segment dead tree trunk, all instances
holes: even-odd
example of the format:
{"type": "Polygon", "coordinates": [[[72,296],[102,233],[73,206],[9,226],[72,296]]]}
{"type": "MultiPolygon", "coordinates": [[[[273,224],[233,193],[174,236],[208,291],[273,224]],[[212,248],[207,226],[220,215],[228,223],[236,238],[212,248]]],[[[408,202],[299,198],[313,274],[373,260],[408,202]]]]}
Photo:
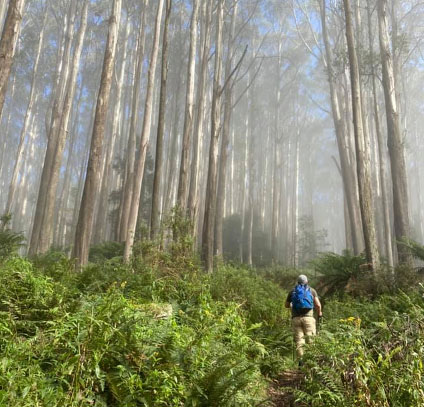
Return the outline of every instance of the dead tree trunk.
{"type": "Polygon", "coordinates": [[[103,140],[110,95],[114,65],[121,12],[122,0],[114,0],[111,15],[109,19],[109,28],[104,57],[103,67],[98,95],[92,136],[87,170],[80,210],[76,229],[73,256],[76,259],[78,267],[87,264],[93,223],[94,207],[100,180],[98,176],[101,161],[103,140]]]}

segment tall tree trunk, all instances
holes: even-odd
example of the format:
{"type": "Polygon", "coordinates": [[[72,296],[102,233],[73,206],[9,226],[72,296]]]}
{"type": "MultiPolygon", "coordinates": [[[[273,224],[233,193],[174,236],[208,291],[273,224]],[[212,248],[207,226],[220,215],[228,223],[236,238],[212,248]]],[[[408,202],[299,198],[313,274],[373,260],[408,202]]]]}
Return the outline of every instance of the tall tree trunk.
{"type": "Polygon", "coordinates": [[[151,224],[151,235],[152,239],[156,238],[160,228],[161,208],[161,204],[160,200],[161,196],[161,184],[163,169],[163,150],[165,122],[167,87],[168,71],[168,31],[172,5],[172,0],[166,0],[166,10],[163,35],[162,50],[161,84],[160,93],[159,111],[156,148],[155,166],[153,186],[152,199],[151,224]]]}
{"type": "Polygon", "coordinates": [[[136,154],[136,136],[139,112],[139,108],[141,80],[143,70],[145,47],[146,29],[147,9],[149,0],[144,2],[137,42],[137,49],[136,47],[137,58],[132,99],[131,117],[127,151],[126,172],[123,196],[122,211],[120,222],[119,240],[124,241],[127,235],[128,229],[129,214],[133,197],[134,174],[136,154]]]}
{"type": "Polygon", "coordinates": [[[68,131],[68,125],[76,87],[76,83],[87,24],[88,9],[89,1],[85,0],[81,15],[81,20],[73,57],[70,61],[70,73],[61,111],[60,123],[57,129],[53,126],[52,131],[56,132],[49,135],[49,139],[53,141],[55,145],[55,149],[50,174],[43,217],[43,226],[40,231],[38,247],[38,251],[42,253],[46,252],[51,244],[54,219],[54,212],[56,201],[56,193],[59,180],[62,158],[68,131]]]}
{"type": "MultiPolygon", "coordinates": [[[[379,170],[382,199],[384,231],[384,236],[387,260],[390,267],[394,266],[392,240],[392,231],[390,213],[387,175],[386,154],[386,150],[381,127],[379,112],[377,93],[376,76],[374,65],[371,64],[372,85],[374,112],[374,118],[377,141],[378,158],[380,169],[379,170]]],[[[368,36],[371,62],[374,60],[373,37],[370,0],[367,0],[368,33],[368,36]]]]}
{"type": "Polygon", "coordinates": [[[156,70],[159,48],[160,34],[164,0],[158,0],[158,7],[157,11],[152,49],[148,75],[147,91],[145,105],[143,123],[138,159],[135,165],[135,174],[133,186],[133,191],[128,222],[128,226],[126,236],[124,254],[124,261],[128,262],[132,254],[132,249],[134,241],[139,209],[141,189],[147,150],[147,146],[150,138],[152,113],[152,104],[154,87],[156,70]]]}
{"type": "Polygon", "coordinates": [[[278,229],[279,221],[278,217],[279,211],[279,203],[278,199],[280,184],[279,180],[280,160],[280,150],[282,142],[282,136],[280,133],[280,110],[281,92],[280,88],[281,84],[281,61],[282,41],[280,35],[278,46],[277,80],[276,85],[277,90],[276,94],[275,130],[274,143],[273,176],[272,199],[272,211],[271,234],[271,255],[273,264],[277,263],[277,247],[278,229]]]}
{"type": "MultiPolygon", "coordinates": [[[[390,159],[393,188],[394,225],[395,237],[399,243],[403,237],[410,237],[408,194],[406,170],[403,143],[400,128],[396,90],[393,65],[393,58],[390,50],[387,17],[387,0],[378,0],[378,17],[380,49],[383,77],[383,85],[385,100],[388,140],[388,146],[390,159]]],[[[408,250],[402,244],[398,243],[397,247],[400,262],[408,264],[412,262],[411,256],[408,250]]]]}
{"type": "Polygon", "coordinates": [[[342,171],[343,184],[351,223],[353,248],[355,254],[359,254],[362,250],[363,246],[363,235],[360,209],[358,205],[358,199],[357,182],[354,170],[349,163],[351,160],[349,156],[350,148],[345,136],[345,129],[341,112],[339,100],[335,85],[335,75],[333,69],[333,65],[331,47],[328,35],[326,17],[326,0],[322,0],[322,5],[320,1],[322,27],[326,58],[326,65],[330,90],[330,98],[333,118],[340,159],[340,164],[342,171]]]}
{"type": "Polygon", "coordinates": [[[4,31],[3,30],[3,26],[6,13],[7,5],[7,1],[2,1],[0,5],[0,32],[4,31]]]}
{"type": "Polygon", "coordinates": [[[128,41],[131,27],[130,20],[127,15],[124,42],[124,48],[121,55],[120,72],[116,89],[116,100],[115,100],[111,134],[107,147],[103,172],[101,175],[101,182],[98,213],[96,220],[95,235],[94,242],[100,242],[103,240],[107,240],[106,235],[106,226],[109,209],[108,201],[111,184],[111,170],[113,154],[116,152],[116,143],[122,119],[122,100],[123,88],[126,70],[127,62],[128,41]]]}
{"type": "Polygon", "coordinates": [[[0,41],[0,116],[3,109],[9,77],[11,70],[21,23],[23,10],[25,5],[25,0],[9,0],[9,4],[5,22],[0,41]]]}
{"type": "Polygon", "coordinates": [[[46,128],[48,139],[37,199],[29,248],[29,255],[33,255],[39,252],[40,235],[43,227],[44,216],[51,174],[57,147],[57,136],[63,104],[64,95],[68,81],[69,65],[70,54],[71,52],[76,10],[76,3],[72,1],[69,5],[67,16],[64,26],[62,37],[63,40],[58,50],[58,58],[56,70],[56,75],[51,102],[52,106],[51,117],[46,119],[46,128]]]}
{"type": "Polygon", "coordinates": [[[18,175],[22,164],[23,152],[24,144],[28,129],[33,113],[34,104],[37,99],[36,88],[36,80],[38,72],[40,57],[44,42],[45,25],[47,18],[47,5],[44,10],[44,14],[41,31],[39,35],[38,47],[37,50],[33,69],[30,94],[23,125],[20,136],[17,153],[12,175],[5,212],[10,214],[15,193],[18,175]]]}
{"type": "Polygon", "coordinates": [[[369,140],[367,140],[363,131],[362,111],[359,70],[354,40],[354,35],[352,21],[352,13],[349,0],[344,0],[345,15],[346,21],[346,34],[349,58],[352,93],[353,122],[354,126],[358,178],[360,203],[367,261],[372,264],[373,270],[378,270],[380,263],[375,230],[374,211],[371,181],[370,157],[369,146],[369,140]]]}
{"type": "Polygon", "coordinates": [[[199,5],[199,0],[193,0],[191,21],[190,26],[190,43],[187,76],[186,101],[185,117],[184,122],[180,171],[177,199],[178,205],[185,215],[186,212],[187,202],[187,197],[189,186],[189,166],[190,150],[193,122],[194,98],[195,72],[196,62],[197,36],[197,25],[199,5]]]}
{"type": "Polygon", "coordinates": [[[292,229],[293,237],[292,239],[293,243],[293,267],[297,268],[299,264],[299,253],[297,245],[298,241],[299,217],[299,187],[300,165],[300,132],[298,128],[297,130],[295,160],[294,176],[293,189],[293,225],[292,229]]]}
{"type": "Polygon", "coordinates": [[[205,208],[202,244],[203,248],[202,252],[207,272],[213,272],[214,231],[216,210],[217,168],[218,158],[221,106],[221,94],[222,60],[222,42],[223,20],[223,0],[218,0],[216,30],[215,57],[214,79],[213,90],[211,116],[211,132],[209,156],[208,176],[207,177],[205,208]]]}
{"type": "Polygon", "coordinates": [[[237,14],[237,3],[233,8],[231,19],[230,31],[228,40],[226,66],[225,67],[225,79],[226,87],[224,91],[224,120],[222,129],[221,152],[219,163],[219,172],[216,211],[215,228],[215,254],[221,258],[223,255],[223,222],[226,197],[226,180],[227,168],[228,152],[230,137],[230,129],[233,105],[233,81],[231,77],[232,64],[234,53],[234,47],[235,25],[237,14]]]}
{"type": "Polygon", "coordinates": [[[122,0],[114,0],[111,15],[109,19],[109,28],[105,52],[99,92],[97,102],[87,170],[83,193],[76,230],[73,254],[78,266],[87,265],[93,223],[94,207],[97,193],[100,181],[98,177],[102,155],[102,147],[107,113],[108,109],[117,42],[121,12],[121,8],[122,0]]]}
{"type": "MultiPolygon", "coordinates": [[[[193,152],[191,166],[191,176],[188,202],[189,214],[195,226],[197,223],[199,199],[199,175],[200,171],[199,164],[199,159],[201,151],[203,135],[203,131],[205,116],[205,108],[207,101],[207,81],[210,49],[211,45],[211,30],[212,8],[212,0],[203,1],[204,28],[202,33],[201,60],[200,76],[198,85],[197,98],[197,109],[194,129],[193,152]]],[[[197,234],[197,229],[194,225],[195,237],[197,234]]]]}

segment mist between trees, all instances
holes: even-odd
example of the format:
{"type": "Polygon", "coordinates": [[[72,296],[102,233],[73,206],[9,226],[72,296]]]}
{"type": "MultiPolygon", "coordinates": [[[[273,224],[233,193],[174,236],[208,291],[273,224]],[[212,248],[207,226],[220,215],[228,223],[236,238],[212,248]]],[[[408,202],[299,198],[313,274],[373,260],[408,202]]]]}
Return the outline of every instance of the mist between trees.
{"type": "Polygon", "coordinates": [[[134,241],[141,238],[172,240],[172,233],[163,233],[163,225],[172,212],[190,220],[195,248],[202,256],[207,270],[212,271],[216,256],[249,264],[304,265],[321,251],[350,249],[354,254],[365,252],[368,262],[376,269],[382,260],[390,265],[411,261],[399,240],[404,237],[424,241],[423,184],[423,150],[424,5],[417,0],[148,0],[3,0],[0,5],[0,176],[0,212],[11,215],[11,229],[25,233],[29,255],[43,254],[53,247],[65,250],[81,265],[87,264],[90,245],[108,241],[122,242],[125,262],[130,259],[134,241]]]}

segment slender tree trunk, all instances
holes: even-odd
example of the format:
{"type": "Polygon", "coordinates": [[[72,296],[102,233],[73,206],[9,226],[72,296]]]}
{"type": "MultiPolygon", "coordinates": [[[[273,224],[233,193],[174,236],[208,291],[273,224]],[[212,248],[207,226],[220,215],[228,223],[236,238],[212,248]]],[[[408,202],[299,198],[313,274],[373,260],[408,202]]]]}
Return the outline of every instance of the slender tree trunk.
{"type": "MultiPolygon", "coordinates": [[[[84,3],[81,16],[81,22],[72,60],[70,63],[70,73],[61,111],[60,126],[56,129],[57,133],[50,134],[49,139],[55,143],[55,150],[51,168],[43,218],[43,226],[40,231],[38,247],[38,251],[42,253],[46,252],[51,244],[55,209],[57,188],[59,180],[62,158],[68,131],[68,127],[76,86],[77,77],[87,24],[88,9],[89,1],[87,0],[84,3]]],[[[56,130],[53,126],[52,131],[56,130]]]]}
{"type": "Polygon", "coordinates": [[[104,57],[103,67],[97,103],[90,149],[90,153],[83,193],[76,230],[73,257],[77,259],[77,265],[80,266],[87,264],[93,223],[94,207],[97,193],[100,181],[98,177],[102,154],[102,147],[106,120],[106,116],[108,109],[114,64],[121,12],[121,8],[122,0],[113,0],[112,13],[109,19],[109,29],[104,57]]]}
{"type": "Polygon", "coordinates": [[[202,254],[206,269],[209,273],[213,271],[214,230],[216,210],[217,169],[218,159],[219,139],[221,107],[221,96],[222,58],[223,4],[223,0],[218,0],[217,13],[215,53],[215,59],[214,78],[212,102],[211,119],[211,132],[209,156],[209,164],[206,188],[206,194],[202,244],[203,246],[202,254]]]}
{"type": "Polygon", "coordinates": [[[4,31],[3,30],[3,26],[6,13],[7,5],[7,1],[2,1],[0,5],[0,32],[4,31]]]}
{"type": "MultiPolygon", "coordinates": [[[[386,115],[388,136],[388,146],[390,159],[393,188],[394,226],[395,236],[398,242],[404,237],[410,237],[409,213],[407,179],[403,143],[400,128],[396,90],[393,65],[393,58],[390,50],[389,41],[387,15],[387,0],[378,0],[378,16],[380,51],[383,76],[383,86],[385,98],[386,115]]],[[[412,261],[409,251],[402,244],[398,243],[397,247],[400,262],[410,264],[412,261]]]]}
{"type": "Polygon", "coordinates": [[[194,98],[195,72],[196,62],[197,36],[197,27],[199,4],[199,0],[193,0],[192,8],[193,8],[190,27],[190,42],[188,66],[186,96],[186,105],[183,134],[180,173],[177,198],[178,205],[185,215],[187,204],[187,196],[189,188],[189,166],[190,150],[193,122],[194,98]]]}
{"type": "Polygon", "coordinates": [[[360,203],[367,261],[372,264],[373,270],[378,270],[380,263],[375,230],[373,198],[372,193],[369,148],[369,140],[367,140],[363,131],[362,111],[359,70],[354,40],[354,35],[352,21],[352,13],[349,0],[344,0],[344,4],[346,21],[346,34],[349,57],[352,93],[352,103],[355,138],[359,192],[360,203]]]}
{"type": "Polygon", "coordinates": [[[271,235],[271,250],[272,262],[274,265],[277,261],[277,249],[278,227],[279,223],[278,214],[279,213],[278,209],[279,205],[278,198],[280,184],[279,179],[280,162],[279,162],[282,137],[280,134],[280,108],[281,92],[280,88],[281,84],[281,58],[282,42],[280,36],[279,40],[278,51],[277,78],[276,87],[277,87],[276,100],[275,125],[274,148],[274,163],[272,197],[272,212],[271,235]]]}
{"type": "Polygon", "coordinates": [[[339,98],[335,86],[335,76],[333,70],[332,62],[331,46],[328,37],[326,17],[326,0],[324,0],[320,3],[321,11],[321,19],[326,58],[326,65],[330,90],[330,97],[334,124],[340,159],[340,164],[343,176],[342,177],[352,229],[352,238],[354,253],[358,254],[362,251],[363,243],[363,234],[360,210],[358,206],[358,201],[357,182],[354,171],[349,164],[351,160],[349,156],[349,144],[346,140],[345,135],[345,130],[339,102],[339,98]]]}
{"type": "Polygon", "coordinates": [[[125,241],[128,231],[129,215],[133,198],[134,175],[136,154],[136,136],[138,120],[140,95],[141,79],[143,70],[145,47],[146,29],[147,9],[149,0],[145,1],[142,13],[137,43],[137,58],[132,99],[132,103],[130,127],[128,142],[127,153],[128,158],[126,165],[126,172],[122,208],[122,212],[120,220],[120,224],[119,241],[125,241]]]}
{"type": "Polygon", "coordinates": [[[39,36],[39,40],[33,70],[29,99],[24,120],[24,124],[21,131],[18,147],[16,160],[14,166],[8,194],[8,197],[5,212],[10,214],[15,193],[18,175],[20,171],[22,163],[23,151],[25,140],[30,122],[32,117],[34,104],[37,99],[36,88],[36,81],[40,57],[44,42],[45,25],[47,18],[47,6],[44,11],[44,17],[42,23],[42,28],[39,36]]]}
{"type": "Polygon", "coordinates": [[[128,16],[127,17],[125,28],[124,48],[121,55],[120,72],[116,90],[116,98],[113,116],[112,129],[106,152],[105,161],[101,177],[101,182],[98,213],[96,220],[95,235],[94,242],[100,242],[103,240],[107,240],[106,235],[106,226],[109,209],[108,201],[111,184],[111,180],[110,179],[113,154],[116,150],[116,143],[122,118],[122,95],[127,63],[128,40],[129,38],[131,25],[128,16]]]}
{"type": "MultiPolygon", "coordinates": [[[[193,152],[191,167],[191,176],[188,203],[189,213],[194,225],[197,224],[199,197],[199,175],[200,171],[199,164],[203,135],[203,131],[205,116],[205,108],[207,101],[207,81],[210,49],[211,45],[211,36],[212,0],[203,1],[204,28],[201,52],[201,64],[197,95],[197,106],[196,119],[194,129],[193,152]]],[[[197,227],[194,228],[195,235],[197,235],[197,227]]]]}
{"type": "Polygon", "coordinates": [[[293,226],[292,230],[293,234],[293,264],[294,268],[297,268],[299,264],[299,254],[297,244],[298,240],[299,212],[299,184],[300,162],[300,132],[298,128],[297,133],[296,143],[295,164],[295,168],[293,188],[293,226]]]}
{"type": "MultiPolygon", "coordinates": [[[[374,114],[374,118],[377,140],[378,159],[380,168],[380,172],[379,170],[382,199],[384,230],[384,236],[387,260],[390,267],[393,267],[394,263],[393,259],[392,236],[392,231],[390,213],[387,174],[386,155],[385,151],[386,151],[381,128],[378,104],[376,78],[376,76],[373,63],[371,65],[372,83],[374,114]]],[[[368,31],[369,39],[370,57],[373,62],[374,56],[372,37],[373,38],[370,1],[367,0],[368,31]]]]}
{"type": "Polygon", "coordinates": [[[151,238],[153,239],[157,237],[160,228],[161,208],[161,204],[160,200],[161,196],[161,184],[163,169],[163,150],[165,125],[166,103],[167,90],[168,68],[168,34],[169,22],[171,14],[172,4],[172,0],[166,0],[166,10],[163,35],[162,50],[161,84],[160,95],[156,149],[155,167],[154,176],[152,198],[151,227],[151,238]]]}
{"type": "Polygon", "coordinates": [[[52,110],[50,119],[46,119],[46,129],[48,137],[47,143],[37,200],[29,248],[29,255],[33,255],[39,252],[40,237],[43,225],[48,192],[50,185],[51,174],[57,147],[57,135],[60,124],[61,113],[63,105],[63,100],[66,87],[68,82],[69,62],[73,36],[76,10],[76,3],[70,3],[66,20],[66,24],[64,24],[63,41],[58,51],[58,58],[56,76],[54,89],[52,93],[52,110]]]}
{"type": "Polygon", "coordinates": [[[161,24],[164,0],[158,0],[158,7],[157,11],[152,49],[151,58],[149,67],[147,88],[143,124],[138,159],[135,165],[135,174],[133,186],[133,191],[128,222],[128,226],[126,236],[124,254],[124,261],[129,262],[132,252],[139,209],[141,189],[147,150],[147,146],[150,138],[152,113],[152,104],[154,87],[157,61],[158,57],[161,24]]]}
{"type": "Polygon", "coordinates": [[[216,211],[215,228],[215,255],[223,257],[223,222],[226,197],[226,180],[227,168],[228,152],[230,137],[230,129],[233,105],[233,81],[230,77],[232,69],[232,64],[234,53],[234,47],[235,25],[237,14],[237,4],[234,4],[231,20],[230,31],[228,39],[227,56],[225,71],[225,77],[226,87],[224,91],[224,119],[222,131],[221,150],[221,154],[219,162],[219,172],[216,211]]]}
{"type": "Polygon", "coordinates": [[[9,77],[11,70],[21,23],[23,10],[25,5],[25,0],[9,0],[9,4],[0,42],[0,116],[3,109],[9,77]]]}

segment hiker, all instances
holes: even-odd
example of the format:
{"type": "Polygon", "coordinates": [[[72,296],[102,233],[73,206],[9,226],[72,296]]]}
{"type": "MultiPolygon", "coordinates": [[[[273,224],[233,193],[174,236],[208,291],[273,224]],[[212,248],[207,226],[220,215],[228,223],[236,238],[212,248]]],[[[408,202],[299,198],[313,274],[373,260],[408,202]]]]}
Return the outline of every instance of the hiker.
{"type": "Polygon", "coordinates": [[[315,307],[319,319],[322,318],[322,308],[316,291],[312,288],[308,286],[308,278],[304,275],[299,275],[296,286],[288,295],[286,300],[285,307],[292,309],[292,327],[293,329],[297,355],[299,359],[299,365],[302,365],[303,348],[305,341],[305,335],[308,342],[316,333],[316,321],[313,313],[315,307]]]}

